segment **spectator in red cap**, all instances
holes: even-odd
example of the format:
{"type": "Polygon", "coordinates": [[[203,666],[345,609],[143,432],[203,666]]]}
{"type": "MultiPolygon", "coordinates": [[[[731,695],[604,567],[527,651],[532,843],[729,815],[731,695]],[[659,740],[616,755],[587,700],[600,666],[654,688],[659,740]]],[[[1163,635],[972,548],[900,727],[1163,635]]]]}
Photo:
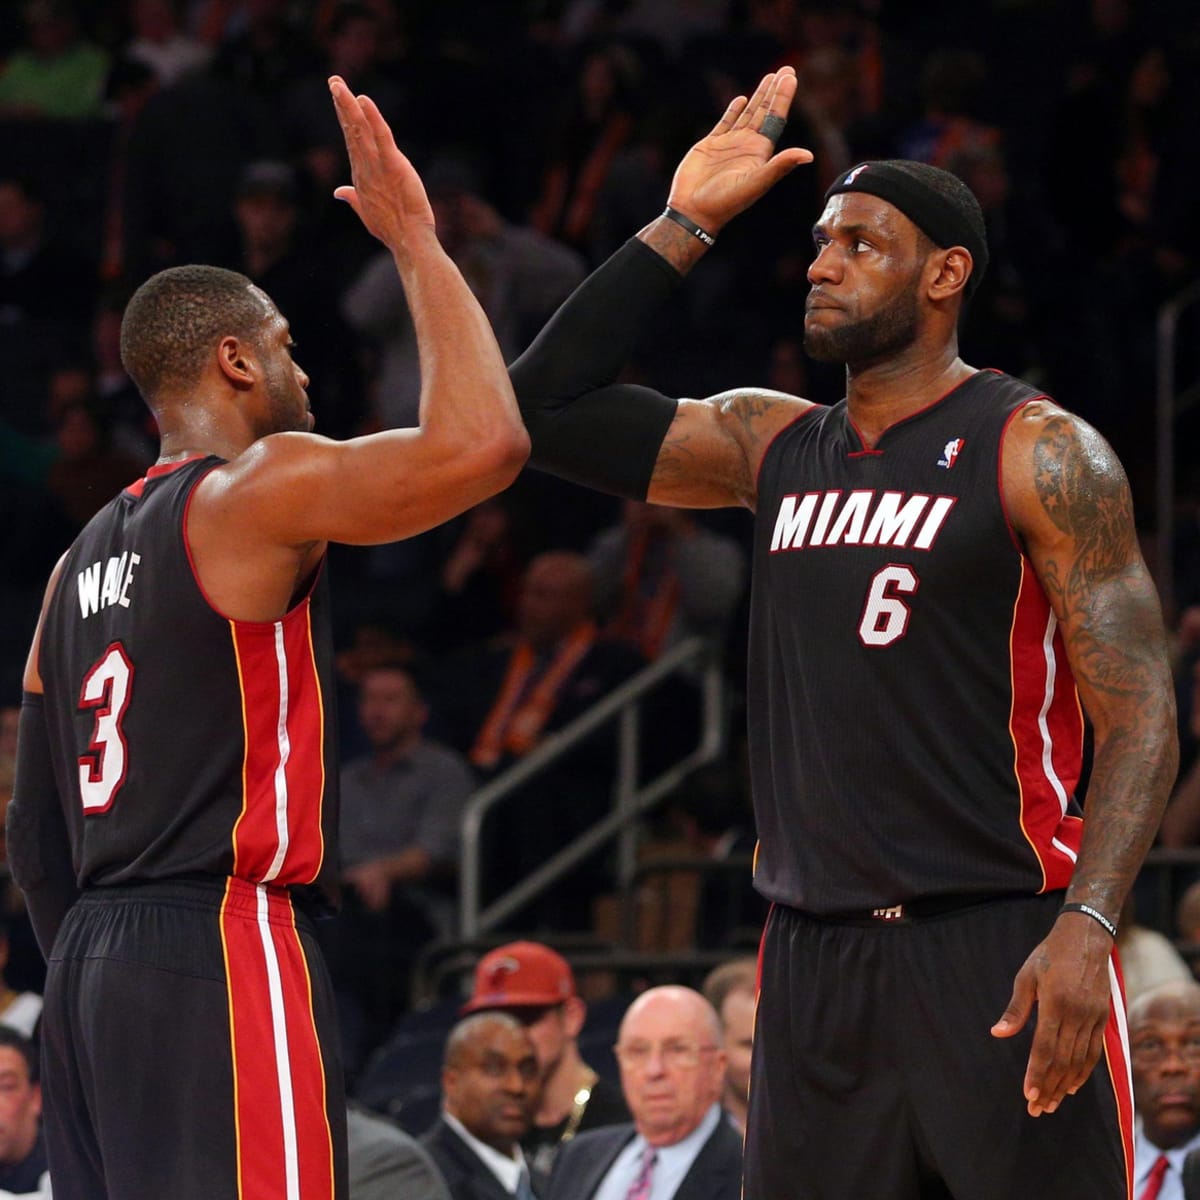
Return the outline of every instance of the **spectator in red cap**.
{"type": "Polygon", "coordinates": [[[622,1093],[614,1083],[601,1078],[580,1056],[577,1040],[588,1012],[584,1001],[577,993],[573,972],[564,958],[545,944],[521,940],[492,949],[476,966],[473,993],[463,1009],[464,1014],[485,1011],[504,1011],[521,1021],[534,1045],[542,1078],[541,1100],[532,1125],[521,1141],[536,1192],[543,1195],[558,1149],[581,1131],[630,1120],[622,1093]]]}

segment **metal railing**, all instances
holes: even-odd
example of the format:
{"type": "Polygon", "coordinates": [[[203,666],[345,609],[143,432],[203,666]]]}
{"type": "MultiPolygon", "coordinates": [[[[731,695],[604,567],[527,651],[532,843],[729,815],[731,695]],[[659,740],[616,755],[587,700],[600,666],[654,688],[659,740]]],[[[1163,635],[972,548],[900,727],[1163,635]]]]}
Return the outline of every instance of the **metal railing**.
{"type": "Polygon", "coordinates": [[[1171,603],[1174,596],[1173,564],[1175,465],[1175,433],[1178,416],[1179,391],[1176,380],[1176,361],[1179,322],[1185,312],[1200,303],[1200,281],[1197,281],[1161,307],[1158,312],[1156,339],[1157,381],[1156,452],[1156,549],[1159,589],[1165,603],[1171,603]]]}
{"type": "Polygon", "coordinates": [[[637,867],[637,818],[680,784],[690,771],[716,758],[723,750],[725,734],[724,689],[720,663],[710,642],[693,637],[675,647],[605,697],[574,722],[548,737],[516,764],[473,794],[463,815],[459,926],[462,940],[474,940],[515,913],[607,842],[618,837],[618,887],[628,888],[637,867]],[[618,727],[617,773],[611,811],[511,889],[482,909],[481,882],[483,821],[487,815],[520,787],[611,721],[618,727]],[[670,677],[697,665],[701,667],[702,722],[697,747],[653,780],[639,786],[640,703],[647,694],[670,677]]]}

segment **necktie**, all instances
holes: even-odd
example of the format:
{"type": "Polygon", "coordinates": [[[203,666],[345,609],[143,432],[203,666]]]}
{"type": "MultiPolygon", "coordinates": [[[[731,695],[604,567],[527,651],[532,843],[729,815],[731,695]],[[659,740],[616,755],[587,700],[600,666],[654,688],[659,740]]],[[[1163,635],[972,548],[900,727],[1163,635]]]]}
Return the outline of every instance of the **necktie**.
{"type": "Polygon", "coordinates": [[[532,1189],[528,1172],[523,1169],[520,1173],[515,1194],[515,1200],[537,1200],[532,1189]]]}
{"type": "Polygon", "coordinates": [[[1137,1200],[1156,1200],[1162,1188],[1164,1177],[1169,1167],[1169,1159],[1164,1155],[1160,1155],[1153,1164],[1145,1187],[1137,1200]]]}
{"type": "Polygon", "coordinates": [[[653,1170],[657,1156],[655,1148],[648,1145],[643,1150],[640,1170],[627,1192],[624,1200],[649,1200],[651,1192],[653,1170]]]}

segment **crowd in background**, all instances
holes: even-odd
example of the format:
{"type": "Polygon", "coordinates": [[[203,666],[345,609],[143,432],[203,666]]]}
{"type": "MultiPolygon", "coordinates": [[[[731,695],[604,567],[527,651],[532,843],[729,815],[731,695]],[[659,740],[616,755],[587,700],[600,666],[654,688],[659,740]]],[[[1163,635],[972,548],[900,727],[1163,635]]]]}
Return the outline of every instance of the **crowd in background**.
{"type": "MultiPolygon", "coordinates": [[[[1200,225],[1193,219],[1200,166],[1189,143],[1200,111],[1200,11],[1191,0],[923,0],[363,0],[111,0],[87,4],[37,0],[0,10],[0,696],[9,720],[45,578],[85,520],[155,459],[155,428],[119,361],[123,302],[156,269],[191,261],[240,269],[276,299],[296,338],[319,431],[335,437],[415,423],[420,373],[402,291],[388,256],[331,193],[349,174],[325,79],[333,72],[375,99],[429,188],[440,237],[483,303],[507,358],[514,358],[584,275],[661,210],[677,158],[764,71],[792,63],[801,82],[784,140],[817,156],[728,229],[648,333],[629,374],[673,395],[705,395],[748,382],[832,403],[843,394],[841,371],[807,361],[800,334],[811,234],[826,185],[863,157],[913,157],[959,173],[979,196],[987,221],[992,263],[961,329],[963,359],[1023,376],[1098,426],[1129,469],[1140,527],[1149,534],[1155,483],[1155,319],[1160,306],[1200,279],[1200,225]]],[[[718,644],[735,694],[740,684],[748,514],[647,511],[527,472],[507,494],[406,544],[331,551],[350,814],[346,884],[357,965],[409,938],[406,956],[449,929],[458,849],[454,820],[467,794],[687,632],[718,644]],[[411,807],[384,838],[369,813],[392,785],[420,788],[425,819],[411,807]]],[[[1154,563],[1177,646],[1184,782],[1197,826],[1172,844],[1199,841],[1200,480],[1194,414],[1182,415],[1174,562],[1154,563]]],[[[605,809],[612,746],[595,744],[525,798],[528,820],[493,845],[491,887],[509,885],[605,809]]],[[[678,834],[714,856],[754,844],[736,741],[729,758],[680,810],[678,834]]],[[[608,867],[601,860],[525,918],[541,930],[585,928],[608,867]]],[[[373,1037],[405,1003],[406,973],[355,982],[373,1037]]],[[[1195,375],[1193,329],[1183,326],[1180,379],[1195,375]]],[[[674,721],[696,707],[686,681],[670,702],[674,721]]],[[[11,768],[11,729],[0,725],[0,773],[11,768]]]]}

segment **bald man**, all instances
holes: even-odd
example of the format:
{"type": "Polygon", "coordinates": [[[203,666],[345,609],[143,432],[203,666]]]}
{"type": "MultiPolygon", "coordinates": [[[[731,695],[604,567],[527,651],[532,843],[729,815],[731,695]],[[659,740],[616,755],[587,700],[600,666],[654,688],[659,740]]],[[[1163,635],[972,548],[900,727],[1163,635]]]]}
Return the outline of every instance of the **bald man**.
{"type": "Polygon", "coordinates": [[[741,1137],[723,1117],[720,1102],[727,1064],[718,1014],[701,994],[687,987],[667,986],[650,989],[635,1000],[621,1022],[616,1048],[623,1090],[634,1122],[598,1129],[578,1136],[563,1149],[554,1168],[547,1200],[624,1200],[632,1195],[647,1200],[739,1200],[741,1189],[741,1137]]]}
{"type": "Polygon", "coordinates": [[[1128,1020],[1135,1105],[1140,1124],[1135,1143],[1134,1196],[1139,1200],[1184,1200],[1198,1194],[1184,1188],[1184,1163],[1190,1153],[1200,1147],[1200,984],[1189,981],[1173,981],[1143,994],[1129,1007],[1128,1020]]]}

